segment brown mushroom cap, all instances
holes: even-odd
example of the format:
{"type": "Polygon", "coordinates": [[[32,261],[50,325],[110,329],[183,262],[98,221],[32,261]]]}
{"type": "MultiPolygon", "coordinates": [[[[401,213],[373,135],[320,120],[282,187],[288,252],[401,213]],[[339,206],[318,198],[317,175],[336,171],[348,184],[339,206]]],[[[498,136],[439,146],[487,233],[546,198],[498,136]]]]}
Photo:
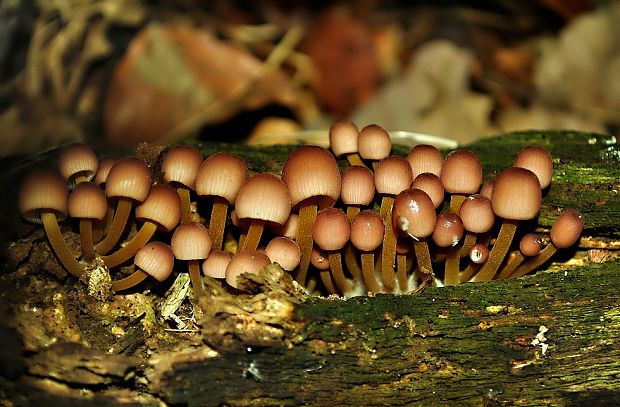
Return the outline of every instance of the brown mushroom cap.
{"type": "Polygon", "coordinates": [[[437,217],[433,203],[430,197],[423,191],[419,189],[412,188],[397,195],[394,201],[392,215],[394,230],[399,233],[409,235],[415,239],[419,239],[427,237],[433,233],[435,226],[437,217]]]}
{"type": "Polygon", "coordinates": [[[441,175],[444,159],[440,151],[432,145],[421,144],[413,147],[406,158],[411,167],[414,180],[419,174],[426,173],[432,173],[439,177],[441,175]]]}
{"type": "Polygon", "coordinates": [[[171,240],[171,246],[175,257],[180,260],[202,260],[207,258],[212,248],[212,242],[207,228],[199,223],[192,222],[181,224],[175,228],[171,240]]]}
{"type": "Polygon", "coordinates": [[[59,172],[51,170],[39,170],[28,175],[24,180],[21,185],[18,202],[19,210],[23,218],[30,222],[37,223],[41,223],[41,212],[53,212],[59,220],[67,218],[67,203],[69,191],[66,182],[62,177],[59,172]]]}
{"type": "Polygon", "coordinates": [[[342,176],[341,199],[345,205],[368,205],[373,201],[375,193],[375,183],[373,174],[368,168],[361,166],[351,166],[346,169],[342,176]]]}
{"type": "Polygon", "coordinates": [[[427,193],[431,199],[436,209],[443,203],[444,195],[444,189],[440,179],[437,175],[429,172],[423,172],[416,176],[411,185],[411,188],[416,188],[421,190],[427,193]]]}
{"type": "Polygon", "coordinates": [[[279,178],[271,174],[263,173],[254,176],[246,181],[240,189],[235,202],[235,208],[236,214],[239,219],[258,219],[279,224],[284,224],[289,217],[291,208],[291,202],[287,187],[279,178]]]}
{"type": "Polygon", "coordinates": [[[492,228],[495,221],[495,215],[492,208],[491,199],[479,194],[475,194],[467,197],[463,202],[459,212],[459,215],[463,223],[465,230],[474,233],[484,233],[488,231],[492,228]]]}
{"type": "Polygon", "coordinates": [[[478,192],[482,181],[482,167],[478,158],[473,152],[466,150],[457,150],[450,153],[446,158],[443,165],[440,178],[446,192],[457,194],[472,194],[478,192]]]}
{"type": "Polygon", "coordinates": [[[149,221],[156,224],[167,232],[175,228],[180,221],[181,213],[181,204],[180,199],[175,189],[169,185],[165,184],[159,184],[152,187],[151,191],[147,198],[139,205],[135,208],[135,216],[137,220],[144,221],[149,221]]]}
{"type": "Polygon", "coordinates": [[[549,151],[545,147],[531,145],[525,148],[519,152],[513,165],[515,167],[519,167],[527,169],[533,172],[538,178],[542,189],[543,189],[549,186],[551,182],[553,169],[552,157],[549,151]]]}
{"type": "Polygon", "coordinates": [[[174,261],[174,256],[171,248],[167,245],[161,242],[153,241],[139,249],[134,258],[134,264],[139,268],[160,282],[168,278],[173,271],[174,261]]]}
{"type": "Polygon", "coordinates": [[[209,255],[202,264],[202,270],[204,275],[214,277],[212,278],[221,279],[225,278],[226,274],[226,269],[232,258],[231,254],[229,252],[218,250],[213,250],[209,255]]]}
{"type": "Polygon", "coordinates": [[[488,259],[489,255],[489,251],[486,245],[478,243],[471,247],[469,253],[469,257],[472,262],[476,264],[481,264],[485,263],[488,259]]]}
{"type": "Polygon", "coordinates": [[[289,217],[285,223],[281,225],[271,223],[269,226],[270,231],[276,235],[281,236],[287,237],[292,239],[296,238],[298,232],[299,222],[299,218],[298,214],[292,213],[289,216],[289,217]]]}
{"type": "Polygon", "coordinates": [[[561,213],[552,227],[550,233],[551,240],[554,246],[560,249],[568,248],[576,243],[579,239],[584,227],[584,223],[582,215],[577,210],[569,209],[561,213]]]}
{"type": "Polygon", "coordinates": [[[501,172],[495,180],[491,201],[494,213],[499,216],[505,219],[520,220],[526,220],[534,218],[538,213],[540,209],[542,199],[542,195],[538,179],[534,173],[526,169],[515,167],[511,167],[501,172]]]}
{"type": "Polygon", "coordinates": [[[212,155],[205,160],[199,168],[195,183],[196,193],[201,196],[209,195],[222,197],[227,200],[230,204],[234,203],[237,195],[241,186],[247,179],[247,165],[242,158],[234,154],[226,152],[219,152],[212,155]]]}
{"type": "Polygon", "coordinates": [[[105,194],[94,182],[83,182],[78,184],[69,195],[67,203],[68,215],[74,218],[85,219],[92,219],[101,220],[105,218],[108,206],[105,194]]]}
{"type": "Polygon", "coordinates": [[[306,199],[311,197],[322,196],[327,196],[334,202],[340,197],[341,177],[335,158],[326,149],[316,146],[301,146],[291,153],[284,165],[282,179],[288,188],[293,206],[306,199]]]}
{"type": "Polygon", "coordinates": [[[463,223],[458,215],[454,213],[442,212],[437,217],[436,224],[432,234],[432,238],[436,245],[440,247],[452,247],[457,245],[464,232],[463,223]]]}
{"type": "Polygon", "coordinates": [[[117,161],[111,168],[107,178],[105,188],[107,197],[112,198],[125,198],[134,200],[140,202],[144,201],[150,192],[151,188],[151,179],[148,167],[145,162],[136,157],[126,157],[117,161]]]}
{"type": "Polygon", "coordinates": [[[228,265],[226,271],[226,282],[234,288],[238,288],[237,277],[245,273],[249,273],[258,275],[261,269],[271,264],[271,261],[267,255],[260,251],[250,250],[246,250],[238,253],[234,256],[228,265]]]}
{"type": "Polygon", "coordinates": [[[315,242],[322,250],[331,251],[342,249],[349,239],[350,235],[350,223],[344,211],[338,208],[327,208],[320,211],[317,215],[313,228],[313,238],[315,242]]]}
{"type": "Polygon", "coordinates": [[[313,247],[310,258],[310,262],[313,266],[319,270],[329,270],[330,266],[329,261],[327,256],[322,249],[315,246],[313,247]]]}
{"type": "Polygon", "coordinates": [[[292,239],[284,237],[276,237],[267,244],[265,249],[265,253],[271,261],[280,265],[285,270],[289,272],[293,270],[299,265],[301,258],[301,253],[298,244],[292,239]]]}
{"type": "Polygon", "coordinates": [[[72,188],[75,184],[75,177],[82,176],[89,182],[95,175],[99,165],[97,157],[93,150],[88,146],[82,143],[73,143],[61,152],[58,159],[58,166],[61,174],[69,183],[72,188]]]}
{"type": "Polygon", "coordinates": [[[540,235],[534,233],[530,233],[523,236],[520,241],[519,248],[521,253],[525,256],[531,257],[539,254],[544,244],[543,240],[540,235]]]}
{"type": "Polygon", "coordinates": [[[117,159],[111,157],[107,157],[100,160],[97,172],[94,178],[94,184],[99,185],[106,183],[110,170],[113,166],[116,163],[117,159]]]}
{"type": "Polygon", "coordinates": [[[483,184],[480,190],[479,194],[488,198],[489,199],[491,199],[494,186],[495,182],[494,180],[489,180],[483,184]]]}
{"type": "Polygon", "coordinates": [[[351,234],[350,239],[352,244],[359,250],[368,252],[373,251],[379,247],[382,244],[384,235],[384,224],[380,215],[373,211],[369,210],[366,210],[359,213],[353,220],[351,224],[351,234]]]}
{"type": "Polygon", "coordinates": [[[380,126],[375,124],[370,124],[360,130],[358,141],[359,154],[362,158],[370,160],[378,161],[388,157],[391,151],[392,144],[390,136],[386,130],[380,126]]]}
{"type": "Polygon", "coordinates": [[[203,161],[202,154],[195,147],[184,145],[179,145],[170,150],[166,155],[161,166],[161,171],[163,175],[163,180],[168,183],[181,185],[192,190],[194,189],[199,167],[200,167],[203,161]]]}
{"type": "Polygon", "coordinates": [[[333,123],[329,131],[330,147],[335,157],[339,157],[346,154],[349,154],[358,152],[358,140],[359,132],[357,126],[351,121],[347,119],[342,119],[333,123]]]}
{"type": "Polygon", "coordinates": [[[397,156],[390,156],[383,159],[375,169],[374,177],[376,190],[379,194],[388,195],[396,195],[402,191],[410,188],[413,180],[411,168],[408,162],[404,158],[397,156]]]}

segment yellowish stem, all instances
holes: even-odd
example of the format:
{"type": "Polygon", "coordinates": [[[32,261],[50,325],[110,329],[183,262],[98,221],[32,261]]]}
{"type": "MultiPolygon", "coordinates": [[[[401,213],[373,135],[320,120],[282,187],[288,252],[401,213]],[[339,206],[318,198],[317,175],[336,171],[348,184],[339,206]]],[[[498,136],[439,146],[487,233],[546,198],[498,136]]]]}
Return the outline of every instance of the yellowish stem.
{"type": "Polygon", "coordinates": [[[80,238],[83,256],[88,261],[94,259],[95,255],[95,251],[93,241],[93,230],[92,226],[93,222],[91,219],[81,219],[79,224],[80,234],[80,238]]]}
{"type": "Polygon", "coordinates": [[[151,238],[157,229],[157,225],[147,220],[133,238],[115,252],[106,256],[102,256],[102,259],[108,268],[112,268],[127,261],[137,253],[139,249],[145,246],[151,238]]]}
{"type": "Polygon", "coordinates": [[[497,276],[496,279],[505,279],[509,278],[514,271],[521,265],[525,258],[521,252],[517,251],[514,255],[510,256],[507,263],[497,276]]]}
{"type": "Polygon", "coordinates": [[[489,257],[487,261],[482,267],[474,280],[477,281],[487,281],[492,280],[504,259],[505,256],[508,251],[517,228],[518,222],[519,221],[504,219],[497,238],[494,245],[489,254],[489,257]]]}
{"type": "Polygon", "coordinates": [[[118,202],[113,221],[107,234],[103,240],[96,245],[96,251],[101,255],[105,255],[113,249],[118,242],[125,228],[132,206],[132,200],[120,198],[118,202]]]}
{"type": "Polygon", "coordinates": [[[479,271],[482,266],[482,264],[470,263],[461,274],[459,278],[461,283],[469,282],[472,277],[479,271]]]}
{"type": "Polygon", "coordinates": [[[320,273],[320,277],[323,284],[329,294],[338,294],[338,292],[336,288],[332,279],[331,274],[329,270],[321,270],[320,273]]]}
{"type": "Polygon", "coordinates": [[[66,270],[73,275],[79,278],[83,273],[84,269],[78,262],[67,246],[65,242],[58,224],[56,215],[52,212],[42,212],[41,217],[42,223],[49,242],[54,252],[66,270]]]}
{"type": "Polygon", "coordinates": [[[310,261],[310,256],[312,251],[313,243],[312,231],[317,212],[318,199],[314,197],[302,202],[299,211],[299,223],[297,236],[296,240],[299,246],[301,254],[301,258],[298,272],[296,277],[296,281],[303,286],[305,282],[310,261]]]}
{"type": "Polygon", "coordinates": [[[213,248],[216,250],[221,250],[222,248],[228,209],[228,201],[221,197],[215,196],[211,213],[209,228],[210,235],[213,241],[213,248]]]}
{"type": "Polygon", "coordinates": [[[397,279],[399,286],[401,292],[407,292],[408,290],[407,262],[407,256],[404,254],[396,254],[397,274],[397,279]]]}
{"type": "Polygon", "coordinates": [[[341,293],[345,293],[349,291],[351,287],[349,281],[345,278],[342,266],[341,255],[339,252],[331,252],[328,257],[331,271],[334,280],[336,285],[341,293]]]}
{"type": "Polygon", "coordinates": [[[377,293],[381,291],[381,288],[375,277],[374,260],[374,253],[370,252],[361,254],[362,270],[365,286],[373,293],[377,293]]]}
{"type": "Polygon", "coordinates": [[[392,208],[394,200],[394,197],[390,196],[385,196],[382,198],[381,213],[384,223],[384,239],[382,247],[382,255],[381,259],[382,263],[381,269],[381,273],[384,289],[389,292],[393,291],[395,282],[394,279],[394,271],[396,252],[396,237],[393,230],[392,223],[392,208]]]}
{"type": "Polygon", "coordinates": [[[252,219],[247,235],[242,246],[241,250],[256,250],[260,241],[263,231],[265,223],[263,220],[257,219],[252,219]]]}
{"type": "Polygon", "coordinates": [[[347,217],[350,222],[352,222],[357,215],[358,215],[360,211],[360,207],[358,206],[350,205],[352,206],[347,206],[347,217]]]}
{"type": "Polygon", "coordinates": [[[431,259],[429,251],[428,245],[425,239],[415,240],[413,244],[419,270],[424,275],[428,276],[431,280],[435,278],[433,273],[431,259]]]}
{"type": "Polygon", "coordinates": [[[351,153],[353,154],[349,154],[346,156],[348,163],[349,161],[350,166],[362,166],[368,168],[361,158],[359,154],[360,153],[351,153]]]}
{"type": "Polygon", "coordinates": [[[193,293],[194,301],[197,301],[202,294],[204,289],[201,277],[200,266],[199,260],[188,260],[188,270],[192,287],[193,293]]]}
{"type": "Polygon", "coordinates": [[[177,189],[177,193],[180,199],[181,205],[181,223],[186,223],[190,221],[191,215],[191,209],[190,190],[186,187],[180,185],[177,189]]]}
{"type": "Polygon", "coordinates": [[[465,199],[465,195],[459,194],[453,194],[452,196],[451,194],[450,205],[450,212],[453,213],[458,214],[463,203],[465,199]]]}
{"type": "Polygon", "coordinates": [[[354,246],[349,242],[345,247],[344,259],[345,261],[346,269],[355,280],[361,281],[362,277],[362,272],[359,264],[357,260],[357,257],[354,246]]]}
{"type": "Polygon", "coordinates": [[[112,282],[112,287],[111,287],[113,291],[122,291],[131,288],[135,286],[147,278],[149,275],[140,269],[137,269],[134,273],[122,279],[112,282]]]}
{"type": "Polygon", "coordinates": [[[527,262],[518,267],[515,271],[509,278],[516,278],[521,277],[529,273],[539,267],[547,261],[556,253],[557,249],[553,244],[549,244],[541,250],[539,254],[527,262]]]}

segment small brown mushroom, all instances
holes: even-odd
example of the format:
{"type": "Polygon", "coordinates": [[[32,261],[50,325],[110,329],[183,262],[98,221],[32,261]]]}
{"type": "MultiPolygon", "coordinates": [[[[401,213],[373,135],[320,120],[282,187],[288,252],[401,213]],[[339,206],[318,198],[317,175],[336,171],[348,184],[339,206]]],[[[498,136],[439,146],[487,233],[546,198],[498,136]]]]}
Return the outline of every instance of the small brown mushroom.
{"type": "Polygon", "coordinates": [[[112,291],[121,291],[126,290],[135,286],[144,280],[150,275],[158,281],[161,282],[168,278],[173,271],[174,261],[174,256],[171,248],[167,245],[161,242],[154,241],[147,244],[138,250],[134,258],[134,264],[138,269],[130,275],[120,280],[112,281],[112,291]]]}

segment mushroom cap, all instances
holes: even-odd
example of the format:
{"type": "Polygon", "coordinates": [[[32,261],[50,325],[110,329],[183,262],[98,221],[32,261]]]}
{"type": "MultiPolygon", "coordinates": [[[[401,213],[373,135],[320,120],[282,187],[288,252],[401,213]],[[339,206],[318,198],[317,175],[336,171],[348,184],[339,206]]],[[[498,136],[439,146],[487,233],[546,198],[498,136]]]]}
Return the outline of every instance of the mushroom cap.
{"type": "Polygon", "coordinates": [[[342,209],[336,208],[327,208],[322,210],[318,213],[313,226],[313,238],[318,247],[323,250],[330,251],[338,250],[342,249],[349,239],[350,235],[350,223],[346,215],[342,209]]]}
{"type": "Polygon", "coordinates": [[[252,177],[245,182],[240,189],[235,202],[235,209],[237,217],[240,219],[248,218],[253,219],[258,219],[279,224],[284,224],[289,217],[291,209],[291,202],[287,187],[279,178],[271,174],[261,173],[252,177]]]}
{"type": "Polygon", "coordinates": [[[214,250],[209,255],[202,263],[202,271],[204,275],[212,277],[217,279],[221,279],[225,278],[226,274],[226,269],[232,258],[231,254],[228,251],[214,250]]]}
{"type": "Polygon", "coordinates": [[[329,131],[330,147],[335,157],[339,157],[346,154],[357,153],[358,151],[358,142],[359,132],[357,126],[351,121],[347,119],[342,119],[333,123],[329,131]]]}
{"type": "Polygon", "coordinates": [[[42,223],[41,218],[41,212],[53,212],[60,221],[67,217],[68,186],[59,172],[51,170],[39,170],[28,175],[21,184],[19,195],[18,204],[19,210],[23,218],[30,222],[37,223],[42,223]]]}
{"type": "Polygon", "coordinates": [[[491,200],[493,210],[496,215],[505,219],[520,220],[527,220],[536,217],[540,209],[542,198],[542,194],[539,181],[535,174],[529,170],[517,167],[511,167],[501,172],[495,180],[491,200]]]}
{"type": "Polygon", "coordinates": [[[99,188],[94,182],[83,182],[78,184],[69,195],[67,203],[68,215],[74,218],[85,219],[92,219],[101,220],[106,217],[108,207],[106,197],[104,191],[99,188]]]}
{"type": "Polygon", "coordinates": [[[360,130],[358,141],[358,147],[360,156],[365,159],[377,161],[388,157],[391,151],[392,145],[391,139],[389,134],[385,129],[378,125],[374,124],[370,124],[360,130]]]}
{"type": "Polygon", "coordinates": [[[107,157],[100,160],[97,172],[94,178],[94,182],[97,186],[106,183],[110,170],[117,160],[116,158],[107,157]]]}
{"type": "Polygon", "coordinates": [[[389,156],[380,161],[374,172],[375,187],[379,194],[390,195],[396,195],[402,191],[410,188],[413,180],[411,168],[408,162],[404,158],[397,156],[389,156]]]}
{"type": "Polygon", "coordinates": [[[117,161],[110,170],[106,182],[105,190],[108,198],[122,198],[131,199],[140,202],[144,201],[150,192],[151,188],[151,179],[149,170],[145,162],[136,157],[125,157],[117,161]]]}
{"type": "Polygon", "coordinates": [[[58,160],[58,167],[61,174],[69,183],[70,187],[75,186],[75,178],[78,176],[84,176],[87,181],[90,181],[95,175],[98,169],[99,162],[97,156],[91,148],[85,144],[81,143],[73,143],[63,150],[60,154],[58,160]]]}
{"type": "Polygon", "coordinates": [[[469,253],[469,257],[472,262],[476,264],[481,264],[485,263],[488,259],[489,255],[489,251],[487,246],[481,243],[477,243],[471,247],[469,253]]]}
{"type": "Polygon", "coordinates": [[[394,201],[392,215],[394,230],[399,233],[408,235],[415,239],[419,239],[427,237],[433,233],[435,226],[437,217],[433,203],[430,197],[423,191],[419,189],[412,188],[397,195],[394,201]]]}
{"type": "Polygon", "coordinates": [[[523,236],[520,241],[519,246],[520,252],[525,256],[531,257],[538,255],[542,248],[544,243],[540,235],[534,233],[530,233],[523,236]]]}
{"type": "Polygon", "coordinates": [[[310,197],[325,196],[334,202],[340,197],[341,181],[341,176],[335,159],[326,149],[316,146],[301,146],[292,152],[287,159],[284,165],[282,179],[288,188],[293,206],[310,197]]]}
{"type": "Polygon", "coordinates": [[[484,183],[481,188],[479,194],[488,198],[489,199],[491,199],[492,195],[493,187],[494,189],[495,180],[489,180],[484,183]]]}
{"type": "Polygon", "coordinates": [[[457,245],[464,232],[463,224],[461,218],[455,213],[442,212],[437,217],[435,227],[432,234],[432,238],[436,245],[440,247],[453,247],[457,245]]]}
{"type": "Polygon", "coordinates": [[[550,234],[551,240],[554,246],[560,249],[568,248],[576,243],[579,239],[584,227],[584,221],[582,216],[578,211],[571,209],[567,209],[559,215],[551,229],[550,234]]]}
{"type": "Polygon", "coordinates": [[[237,195],[242,184],[246,181],[248,174],[247,164],[242,158],[234,154],[226,152],[218,152],[209,157],[200,165],[195,182],[196,193],[201,196],[211,195],[221,197],[225,199],[232,205],[235,201],[237,195]]]}
{"type": "Polygon", "coordinates": [[[346,169],[342,175],[341,196],[342,202],[346,205],[358,205],[367,206],[373,201],[375,193],[375,182],[373,173],[368,168],[361,166],[351,166],[346,169]]]}
{"type": "Polygon", "coordinates": [[[478,192],[482,181],[482,167],[478,158],[473,152],[466,150],[457,150],[450,153],[446,158],[443,165],[440,178],[446,192],[457,194],[472,194],[478,192]]]}
{"type": "Polygon", "coordinates": [[[149,221],[155,223],[167,232],[175,228],[180,221],[181,213],[181,203],[177,192],[172,186],[165,184],[159,184],[153,186],[150,193],[146,199],[135,208],[135,219],[142,221],[149,221]]]}
{"type": "Polygon", "coordinates": [[[351,231],[350,238],[351,242],[358,250],[368,252],[373,251],[379,247],[382,244],[384,236],[384,223],[380,215],[373,211],[369,210],[365,210],[360,212],[353,220],[351,224],[351,231]]]}
{"type": "Polygon", "coordinates": [[[533,172],[538,178],[542,189],[544,189],[550,185],[552,177],[553,167],[552,157],[549,151],[545,147],[533,145],[525,148],[518,153],[513,166],[527,169],[533,172]]]}
{"type": "Polygon", "coordinates": [[[245,250],[236,254],[229,263],[226,270],[226,282],[234,288],[238,288],[237,279],[241,274],[248,273],[258,275],[261,269],[271,264],[271,261],[267,255],[261,251],[249,250],[245,250]]]}
{"type": "Polygon", "coordinates": [[[474,233],[484,233],[488,231],[492,228],[495,221],[495,216],[490,199],[480,194],[475,194],[467,197],[463,202],[460,209],[459,214],[464,226],[465,230],[474,233]]]}
{"type": "Polygon", "coordinates": [[[163,180],[168,183],[181,185],[192,190],[195,189],[195,183],[199,168],[203,161],[202,154],[194,147],[186,145],[179,145],[170,150],[166,155],[161,166],[161,171],[163,176],[163,180]]]}
{"type": "Polygon", "coordinates": [[[330,266],[329,261],[327,256],[323,250],[314,245],[310,257],[310,261],[313,266],[319,270],[329,270],[330,266]]]}
{"type": "Polygon", "coordinates": [[[299,265],[301,258],[301,252],[298,244],[292,239],[285,237],[276,237],[267,244],[265,249],[265,253],[271,261],[280,265],[285,270],[289,272],[293,270],[299,265]]]}
{"type": "Polygon", "coordinates": [[[207,258],[212,248],[212,241],[207,228],[202,224],[194,222],[180,224],[174,231],[171,240],[171,246],[175,257],[180,260],[202,260],[207,258]]]}
{"type": "Polygon", "coordinates": [[[435,146],[424,144],[413,146],[406,158],[411,167],[414,180],[419,174],[426,173],[432,173],[439,177],[441,175],[444,159],[440,151],[435,146]]]}
{"type": "Polygon", "coordinates": [[[290,213],[289,217],[285,223],[281,225],[275,224],[269,224],[270,231],[276,235],[290,238],[295,239],[297,235],[298,231],[299,223],[299,215],[294,213],[290,213]]]}
{"type": "Polygon", "coordinates": [[[435,207],[438,208],[443,203],[444,195],[445,195],[443,185],[440,179],[436,174],[428,172],[424,172],[417,175],[411,184],[411,188],[416,188],[421,190],[427,193],[431,199],[435,207]]]}
{"type": "Polygon", "coordinates": [[[174,262],[174,256],[171,248],[166,244],[156,241],[152,241],[138,250],[134,257],[134,264],[139,268],[160,282],[169,277],[173,270],[174,262]]]}

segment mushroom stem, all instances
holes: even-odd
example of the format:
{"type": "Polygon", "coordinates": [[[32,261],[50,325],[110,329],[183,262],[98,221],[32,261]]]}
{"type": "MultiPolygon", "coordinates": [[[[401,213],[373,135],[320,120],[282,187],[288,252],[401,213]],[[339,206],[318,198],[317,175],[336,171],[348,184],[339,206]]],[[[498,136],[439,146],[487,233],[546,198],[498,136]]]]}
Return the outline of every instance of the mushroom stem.
{"type": "Polygon", "coordinates": [[[115,252],[109,255],[101,257],[108,268],[112,268],[128,260],[137,253],[139,249],[146,245],[157,229],[157,225],[154,223],[146,220],[140,229],[129,242],[120,248],[115,252]]]}
{"type": "Polygon", "coordinates": [[[462,194],[452,194],[450,200],[450,212],[458,214],[463,203],[466,197],[462,194]]]}
{"type": "Polygon", "coordinates": [[[213,243],[213,250],[222,250],[223,240],[228,208],[228,202],[223,198],[218,196],[214,196],[213,205],[210,218],[209,229],[213,243]]]}
{"type": "Polygon", "coordinates": [[[302,285],[305,285],[305,282],[310,261],[310,256],[312,251],[313,243],[312,233],[313,225],[317,215],[318,203],[318,197],[311,197],[300,204],[299,213],[299,223],[297,236],[296,240],[299,245],[301,254],[301,258],[298,272],[295,280],[302,285]]]}
{"type": "Polygon", "coordinates": [[[380,292],[381,288],[375,277],[374,260],[374,252],[370,252],[361,254],[362,271],[365,284],[371,292],[376,293],[380,292]]]}
{"type": "Polygon", "coordinates": [[[190,221],[191,211],[190,190],[186,187],[180,186],[176,188],[181,204],[181,223],[186,223],[190,221]]]}
{"type": "Polygon", "coordinates": [[[465,257],[469,255],[469,252],[476,242],[478,237],[477,233],[467,231],[462,245],[459,252],[459,258],[465,257]]]}
{"type": "Polygon", "coordinates": [[[252,219],[249,229],[240,250],[256,250],[260,241],[263,232],[265,221],[258,219],[252,219]]]}
{"type": "Polygon", "coordinates": [[[418,240],[414,239],[413,245],[416,256],[418,267],[421,273],[429,277],[432,281],[434,278],[432,267],[431,259],[429,251],[428,245],[425,239],[418,240]]]}
{"type": "Polygon", "coordinates": [[[348,271],[355,280],[362,280],[362,274],[353,245],[349,242],[345,247],[344,252],[344,258],[347,271],[348,271]]]}
{"type": "Polygon", "coordinates": [[[320,273],[320,277],[323,284],[329,294],[337,294],[338,292],[335,286],[331,276],[330,270],[321,270],[320,273]]]}
{"type": "Polygon", "coordinates": [[[197,301],[202,294],[203,290],[203,285],[201,277],[200,266],[199,260],[188,260],[188,270],[192,287],[194,300],[197,301]]]}
{"type": "Polygon", "coordinates": [[[383,196],[380,213],[384,221],[384,239],[382,247],[382,253],[381,262],[382,260],[381,273],[384,289],[391,292],[394,288],[394,269],[396,253],[396,237],[393,230],[392,221],[392,209],[394,201],[394,197],[390,196],[383,196]]]}
{"type": "Polygon", "coordinates": [[[505,279],[509,278],[514,271],[522,264],[525,258],[523,254],[519,251],[510,256],[507,263],[497,276],[496,279],[505,279]]]}
{"type": "MultiPolygon", "coordinates": [[[[459,282],[460,258],[461,248],[454,246],[456,247],[448,247],[445,264],[444,285],[448,286],[457,285],[459,282]]],[[[459,194],[452,194],[450,200],[450,212],[453,213],[458,214],[465,199],[465,195],[459,194]]]]}
{"type": "Polygon", "coordinates": [[[131,210],[132,204],[132,200],[120,198],[118,202],[113,221],[107,234],[103,240],[96,245],[96,251],[101,255],[105,255],[111,250],[112,250],[119,240],[123,232],[131,210]]]}
{"type": "Polygon", "coordinates": [[[81,219],[79,224],[80,236],[82,251],[84,258],[88,261],[92,260],[95,256],[95,251],[93,241],[93,225],[91,219],[81,219]]]}
{"type": "Polygon", "coordinates": [[[517,220],[504,219],[497,238],[494,245],[489,254],[489,257],[487,261],[476,276],[474,281],[487,281],[492,280],[504,259],[505,256],[508,251],[517,228],[518,222],[517,220]]]}
{"type": "Polygon", "coordinates": [[[41,217],[42,223],[49,242],[53,250],[66,270],[78,278],[83,274],[83,267],[78,262],[70,251],[65,242],[58,224],[56,215],[52,212],[42,212],[41,217]]]}
{"type": "Polygon", "coordinates": [[[114,291],[122,291],[131,288],[135,286],[147,278],[149,275],[140,269],[137,269],[135,272],[128,276],[119,280],[113,281],[111,288],[114,291]]]}
{"type": "Polygon", "coordinates": [[[557,251],[557,247],[550,243],[546,247],[542,249],[538,255],[534,257],[530,260],[516,268],[516,270],[508,278],[516,278],[521,277],[529,273],[543,264],[551,258],[557,251]]]}
{"type": "Polygon", "coordinates": [[[399,286],[401,292],[405,292],[408,291],[407,265],[407,256],[404,254],[397,254],[396,257],[397,271],[396,276],[397,274],[397,279],[399,286]]]}
{"type": "Polygon", "coordinates": [[[349,161],[350,166],[362,166],[368,168],[361,158],[359,154],[360,153],[351,153],[353,154],[349,154],[346,156],[348,163],[349,161]]]}
{"type": "Polygon", "coordinates": [[[336,285],[342,294],[350,290],[350,284],[345,277],[342,266],[341,256],[340,252],[331,252],[328,257],[331,271],[334,280],[336,285]]]}
{"type": "Polygon", "coordinates": [[[348,218],[351,223],[355,217],[360,213],[360,206],[352,205],[348,205],[346,215],[347,213],[347,218],[348,218]]]}
{"type": "Polygon", "coordinates": [[[75,185],[77,185],[83,182],[85,182],[89,180],[89,179],[86,174],[79,174],[74,177],[74,181],[75,185]]]}
{"type": "Polygon", "coordinates": [[[470,281],[471,278],[479,271],[482,266],[482,264],[478,264],[471,262],[460,275],[459,279],[461,284],[470,281]]]}

